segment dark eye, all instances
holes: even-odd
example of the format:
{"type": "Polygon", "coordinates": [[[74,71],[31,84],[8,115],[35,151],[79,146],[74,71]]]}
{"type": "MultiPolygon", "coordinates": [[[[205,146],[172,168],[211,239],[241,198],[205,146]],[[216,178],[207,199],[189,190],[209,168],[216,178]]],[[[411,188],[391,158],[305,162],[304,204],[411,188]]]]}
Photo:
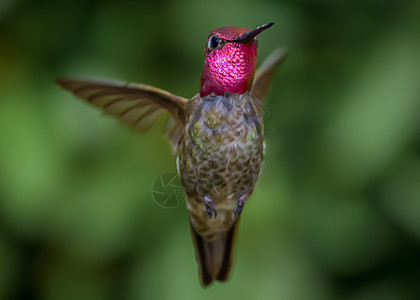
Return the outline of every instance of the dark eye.
{"type": "Polygon", "coordinates": [[[214,49],[218,48],[218,47],[220,43],[218,38],[214,36],[210,38],[208,44],[208,48],[210,48],[211,50],[215,50],[214,49]]]}

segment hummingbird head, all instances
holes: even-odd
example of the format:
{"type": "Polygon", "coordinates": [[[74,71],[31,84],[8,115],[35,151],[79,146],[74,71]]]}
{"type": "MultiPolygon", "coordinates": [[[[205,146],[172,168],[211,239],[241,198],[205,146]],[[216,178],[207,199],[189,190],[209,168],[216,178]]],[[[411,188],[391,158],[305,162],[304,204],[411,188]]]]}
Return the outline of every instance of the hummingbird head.
{"type": "Polygon", "coordinates": [[[201,85],[200,96],[203,97],[214,92],[217,95],[222,95],[226,92],[237,93],[241,94],[251,89],[257,62],[257,35],[275,23],[269,23],[259,27],[254,30],[238,27],[224,27],[213,30],[208,37],[204,53],[205,57],[205,61],[202,76],[200,81],[201,85]]]}

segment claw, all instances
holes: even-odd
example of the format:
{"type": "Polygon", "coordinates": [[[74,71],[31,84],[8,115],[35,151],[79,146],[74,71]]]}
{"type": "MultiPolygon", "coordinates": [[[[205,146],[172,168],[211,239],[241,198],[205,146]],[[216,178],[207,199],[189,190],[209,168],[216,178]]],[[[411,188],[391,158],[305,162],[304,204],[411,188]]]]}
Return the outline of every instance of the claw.
{"type": "Polygon", "coordinates": [[[207,197],[209,196],[204,196],[204,202],[206,209],[206,211],[209,217],[212,218],[216,218],[217,216],[217,211],[216,211],[214,203],[211,198],[207,197]]]}
{"type": "Polygon", "coordinates": [[[237,218],[241,213],[244,207],[245,202],[246,198],[246,194],[244,194],[240,196],[236,202],[234,213],[234,217],[237,218]]]}

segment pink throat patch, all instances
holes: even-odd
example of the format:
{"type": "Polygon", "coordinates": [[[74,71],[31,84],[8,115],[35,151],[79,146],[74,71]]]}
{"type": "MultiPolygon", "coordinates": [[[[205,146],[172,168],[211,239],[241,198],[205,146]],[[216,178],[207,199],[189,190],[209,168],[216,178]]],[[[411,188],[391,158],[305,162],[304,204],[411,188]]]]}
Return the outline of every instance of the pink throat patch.
{"type": "Polygon", "coordinates": [[[226,92],[237,93],[241,94],[251,89],[256,66],[256,54],[257,46],[253,43],[246,43],[244,44],[232,42],[233,43],[227,43],[223,48],[208,52],[205,58],[205,62],[201,82],[201,87],[200,96],[203,97],[214,92],[217,95],[222,95],[226,92]]]}

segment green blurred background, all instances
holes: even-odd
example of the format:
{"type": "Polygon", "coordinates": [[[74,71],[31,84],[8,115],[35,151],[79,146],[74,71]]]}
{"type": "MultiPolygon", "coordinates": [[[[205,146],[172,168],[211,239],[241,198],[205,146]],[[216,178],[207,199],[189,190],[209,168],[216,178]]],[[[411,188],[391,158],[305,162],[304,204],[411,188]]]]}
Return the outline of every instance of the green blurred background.
{"type": "Polygon", "coordinates": [[[105,299],[300,299],[392,300],[420,299],[420,1],[367,0],[343,1],[309,0],[186,1],[156,0],[151,2],[131,1],[105,1],[1,0],[0,5],[0,299],[94,300],[105,299]],[[276,24],[259,37],[259,62],[278,46],[289,47],[290,55],[275,77],[266,105],[269,111],[266,117],[266,160],[254,195],[244,211],[238,239],[235,264],[231,281],[203,290],[199,284],[185,206],[167,210],[154,203],[151,194],[152,181],[163,172],[175,172],[175,158],[162,134],[163,123],[142,137],[54,85],[56,76],[75,75],[106,77],[151,84],[186,97],[194,95],[199,89],[205,39],[212,29],[223,26],[254,27],[272,21],[276,24]]]}

